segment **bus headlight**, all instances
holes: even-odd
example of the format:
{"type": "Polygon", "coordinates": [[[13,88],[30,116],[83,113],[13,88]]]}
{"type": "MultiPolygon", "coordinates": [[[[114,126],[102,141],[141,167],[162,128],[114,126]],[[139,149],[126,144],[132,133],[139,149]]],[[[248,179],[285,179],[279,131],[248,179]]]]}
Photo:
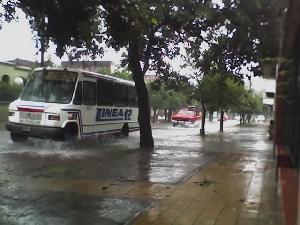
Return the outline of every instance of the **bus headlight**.
{"type": "Polygon", "coordinates": [[[60,121],[60,116],[58,115],[48,115],[48,120],[51,120],[60,121]]]}
{"type": "Polygon", "coordinates": [[[68,120],[77,120],[77,114],[75,113],[68,113],[68,120]]]}

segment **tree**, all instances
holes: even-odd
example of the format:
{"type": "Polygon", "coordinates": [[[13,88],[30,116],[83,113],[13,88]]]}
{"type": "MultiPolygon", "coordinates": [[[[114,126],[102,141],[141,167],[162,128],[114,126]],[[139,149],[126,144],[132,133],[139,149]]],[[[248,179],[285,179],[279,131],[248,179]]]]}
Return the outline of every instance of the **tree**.
{"type": "Polygon", "coordinates": [[[177,92],[173,90],[168,90],[166,94],[167,98],[165,100],[165,108],[168,112],[167,118],[168,116],[168,122],[172,121],[171,120],[171,117],[173,113],[173,111],[186,104],[186,97],[183,93],[177,92]]]}
{"type": "Polygon", "coordinates": [[[148,87],[149,93],[150,106],[152,107],[154,115],[153,114],[152,122],[154,122],[156,121],[157,113],[158,109],[162,109],[164,105],[164,92],[161,88],[157,90],[152,89],[151,87],[152,86],[148,87]]]}
{"type": "Polygon", "coordinates": [[[202,107],[202,123],[200,135],[205,135],[205,125],[206,109],[208,105],[210,108],[214,108],[220,111],[221,115],[220,122],[220,132],[223,132],[224,112],[228,110],[233,106],[237,104],[241,93],[241,88],[242,88],[241,84],[236,82],[232,75],[211,74],[213,75],[204,76],[202,80],[199,83],[198,90],[196,91],[196,95],[200,100],[202,107]]]}
{"type": "MultiPolygon", "coordinates": [[[[225,80],[226,74],[234,75],[233,80],[238,83],[243,83],[244,75],[249,77],[252,75],[256,76],[262,74],[262,64],[267,58],[271,58],[277,55],[278,50],[280,14],[279,0],[255,0],[251,1],[227,0],[223,0],[220,4],[222,5],[218,11],[220,22],[220,26],[215,29],[210,29],[205,33],[198,33],[197,37],[190,39],[187,45],[188,63],[194,68],[195,74],[198,79],[215,74],[222,74],[225,80]],[[206,45],[203,45],[203,40],[205,41],[206,45]]],[[[217,85],[227,87],[224,81],[220,80],[217,85]]],[[[221,118],[220,123],[220,130],[223,130],[223,119],[221,118]]],[[[204,116],[202,126],[204,127],[205,118],[204,116]]],[[[221,117],[225,114],[221,109],[221,117]]],[[[205,111],[205,105],[202,104],[205,111]]]]}
{"type": "Polygon", "coordinates": [[[111,72],[109,68],[103,67],[101,68],[99,68],[97,72],[101,74],[109,75],[119,78],[127,80],[133,81],[132,79],[132,75],[128,69],[119,69],[113,72],[111,72]]]}
{"type": "Polygon", "coordinates": [[[280,34],[279,34],[281,11],[279,4],[279,0],[247,0],[243,1],[237,0],[223,0],[219,16],[223,18],[223,22],[218,30],[212,30],[190,41],[187,50],[191,63],[195,69],[200,71],[200,76],[206,75],[212,71],[215,73],[234,74],[238,80],[243,80],[244,76],[250,77],[252,75],[257,76],[262,74],[262,65],[266,59],[276,57],[278,53],[279,40],[280,34]],[[199,50],[204,38],[206,41],[207,45],[199,50]]]}
{"type": "Polygon", "coordinates": [[[133,81],[133,80],[131,72],[126,69],[122,69],[124,70],[118,70],[112,73],[112,76],[118,77],[119,78],[128,80],[133,81]]]}
{"type": "Polygon", "coordinates": [[[210,0],[196,1],[185,1],[177,0],[162,2],[158,1],[138,0],[85,0],[87,1],[75,0],[71,1],[67,0],[54,1],[44,0],[20,0],[19,6],[27,15],[35,20],[39,20],[41,12],[46,17],[45,24],[46,29],[45,36],[57,45],[57,52],[58,56],[62,56],[68,46],[77,47],[77,55],[90,54],[94,56],[103,52],[99,44],[105,42],[106,46],[111,46],[117,50],[121,48],[126,48],[128,53],[124,55],[124,64],[128,64],[128,67],[132,73],[133,79],[136,85],[138,99],[140,132],[140,146],[152,148],[154,145],[150,122],[150,116],[148,94],[144,79],[145,73],[150,69],[160,73],[170,69],[169,60],[180,54],[179,44],[186,40],[195,33],[199,34],[203,31],[208,29],[218,23],[213,16],[213,11],[216,9],[210,0]]]}
{"type": "Polygon", "coordinates": [[[252,114],[261,112],[263,104],[262,103],[262,99],[256,94],[251,90],[248,90],[244,88],[240,91],[240,95],[237,102],[236,103],[232,108],[232,111],[239,113],[241,118],[240,122],[241,124],[245,124],[246,123],[246,119],[245,117],[246,115],[248,119],[248,123],[250,123],[251,118],[252,114]]]}
{"type": "Polygon", "coordinates": [[[15,19],[16,5],[16,1],[12,0],[0,0],[0,30],[1,30],[3,22],[9,22],[15,19]]]}
{"type": "Polygon", "coordinates": [[[165,115],[168,122],[170,122],[173,111],[184,105],[186,105],[187,100],[187,96],[183,93],[179,91],[177,91],[173,89],[167,89],[167,85],[163,84],[159,86],[159,88],[151,86],[151,84],[149,88],[150,104],[153,109],[154,113],[152,121],[154,122],[157,114],[157,110],[160,109],[164,109],[167,114],[165,115]]]}

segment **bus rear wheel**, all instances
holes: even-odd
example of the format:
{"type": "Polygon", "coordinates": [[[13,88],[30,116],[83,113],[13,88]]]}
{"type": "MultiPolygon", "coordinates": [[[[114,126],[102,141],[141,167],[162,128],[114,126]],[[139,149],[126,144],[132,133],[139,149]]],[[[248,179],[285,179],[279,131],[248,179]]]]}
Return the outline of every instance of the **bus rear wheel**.
{"type": "Polygon", "coordinates": [[[122,128],[121,131],[121,136],[126,137],[130,136],[129,135],[129,127],[127,123],[125,123],[122,128]]]}
{"type": "Polygon", "coordinates": [[[10,135],[13,142],[22,142],[26,141],[28,137],[20,134],[12,133],[12,131],[10,135]]]}

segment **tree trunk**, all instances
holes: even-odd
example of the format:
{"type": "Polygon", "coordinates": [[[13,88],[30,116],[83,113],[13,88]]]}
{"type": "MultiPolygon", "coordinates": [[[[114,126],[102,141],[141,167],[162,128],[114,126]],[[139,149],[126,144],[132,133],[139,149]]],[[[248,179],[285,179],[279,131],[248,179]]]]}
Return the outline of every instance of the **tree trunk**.
{"type": "Polygon", "coordinates": [[[251,114],[247,114],[247,121],[249,125],[251,121],[251,114]]]}
{"type": "Polygon", "coordinates": [[[209,111],[209,120],[210,122],[213,121],[213,112],[211,111],[209,111]]]}
{"type": "Polygon", "coordinates": [[[45,52],[45,42],[43,37],[42,35],[41,41],[40,45],[41,43],[41,50],[40,48],[41,55],[41,59],[40,66],[43,67],[45,66],[45,62],[44,58],[45,52]]]}
{"type": "Polygon", "coordinates": [[[170,108],[168,111],[168,122],[171,122],[172,112],[173,112],[170,108]]]}
{"type": "Polygon", "coordinates": [[[148,93],[144,79],[145,71],[142,70],[140,62],[139,53],[138,40],[133,40],[129,43],[128,52],[129,67],[133,75],[134,80],[137,93],[139,113],[138,117],[138,121],[140,126],[140,147],[151,148],[151,150],[154,146],[154,142],[153,139],[151,126],[150,122],[151,116],[149,105],[148,93]]]}
{"type": "Polygon", "coordinates": [[[245,113],[242,113],[242,123],[245,124],[245,113]]]}
{"type": "Polygon", "coordinates": [[[165,117],[165,121],[167,121],[167,110],[165,108],[164,113],[165,117]]]}
{"type": "Polygon", "coordinates": [[[156,122],[157,112],[157,108],[153,108],[153,115],[152,122],[155,123],[156,122]]]}
{"type": "Polygon", "coordinates": [[[240,127],[242,124],[242,113],[238,114],[240,115],[240,127]]]}
{"type": "Polygon", "coordinates": [[[223,128],[224,118],[224,112],[225,111],[221,110],[220,124],[220,132],[223,132],[223,128]]]}
{"type": "Polygon", "coordinates": [[[206,112],[206,108],[204,102],[201,102],[202,108],[202,112],[201,125],[200,134],[201,136],[205,136],[205,124],[206,112]]]}
{"type": "Polygon", "coordinates": [[[139,111],[138,120],[140,127],[140,146],[143,147],[153,148],[154,144],[150,122],[150,114],[149,105],[148,94],[146,86],[143,77],[136,75],[135,77],[136,91],[137,89],[138,105],[139,111]]]}
{"type": "Polygon", "coordinates": [[[40,48],[41,57],[40,66],[43,67],[45,66],[45,61],[44,57],[45,55],[46,47],[45,32],[46,32],[45,29],[46,28],[45,23],[45,19],[44,17],[42,24],[42,29],[43,29],[40,40],[41,50],[40,48]]]}

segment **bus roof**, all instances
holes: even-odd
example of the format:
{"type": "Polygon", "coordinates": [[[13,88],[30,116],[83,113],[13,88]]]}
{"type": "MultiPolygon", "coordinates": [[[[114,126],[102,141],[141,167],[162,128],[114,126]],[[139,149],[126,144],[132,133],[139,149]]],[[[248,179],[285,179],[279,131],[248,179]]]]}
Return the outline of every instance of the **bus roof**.
{"type": "Polygon", "coordinates": [[[131,81],[115,77],[108,75],[106,75],[94,72],[83,70],[68,69],[64,68],[45,67],[44,67],[40,67],[36,68],[32,71],[49,70],[66,71],[80,73],[84,76],[87,76],[97,78],[104,78],[110,80],[117,81],[117,82],[126,84],[131,86],[135,86],[135,83],[131,81]]]}

